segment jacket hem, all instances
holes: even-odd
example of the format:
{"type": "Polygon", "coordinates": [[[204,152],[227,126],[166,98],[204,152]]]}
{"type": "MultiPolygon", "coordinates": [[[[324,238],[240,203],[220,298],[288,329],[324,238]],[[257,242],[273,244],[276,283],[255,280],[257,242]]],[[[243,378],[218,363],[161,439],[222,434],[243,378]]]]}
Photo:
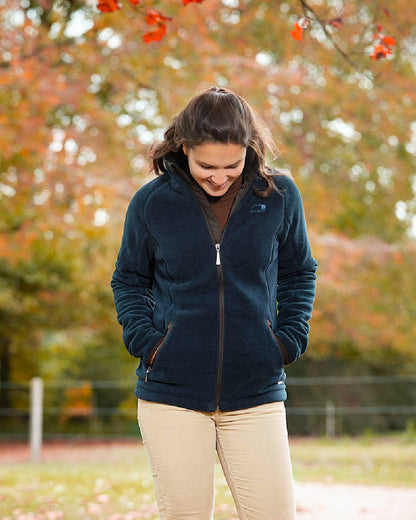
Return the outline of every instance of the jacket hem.
{"type": "Polygon", "coordinates": [[[254,407],[275,402],[285,401],[287,398],[287,393],[285,389],[277,390],[256,396],[244,399],[240,399],[231,402],[223,400],[220,403],[220,411],[231,411],[251,408],[254,407]]]}
{"type": "MultiPolygon", "coordinates": [[[[203,401],[199,399],[195,400],[187,396],[180,396],[156,392],[148,389],[144,389],[140,386],[136,386],[135,396],[139,399],[184,408],[197,411],[208,412],[214,412],[217,408],[215,399],[203,401]]],[[[284,388],[260,395],[234,401],[230,401],[222,400],[219,405],[219,410],[225,412],[246,409],[274,402],[286,401],[287,397],[287,393],[284,388]]]]}
{"type": "Polygon", "coordinates": [[[148,389],[144,389],[143,387],[138,385],[136,388],[135,394],[137,398],[153,402],[195,410],[199,411],[212,412],[216,410],[216,406],[215,399],[202,401],[199,399],[195,400],[186,396],[182,396],[157,392],[148,389]]]}

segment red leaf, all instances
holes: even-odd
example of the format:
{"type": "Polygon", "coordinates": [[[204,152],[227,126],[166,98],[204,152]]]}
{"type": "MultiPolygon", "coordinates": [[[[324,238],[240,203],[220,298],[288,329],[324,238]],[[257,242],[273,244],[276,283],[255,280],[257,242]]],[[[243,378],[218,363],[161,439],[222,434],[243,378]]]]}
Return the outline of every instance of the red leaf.
{"type": "Polygon", "coordinates": [[[390,36],[385,36],[387,37],[382,38],[382,42],[386,45],[390,47],[395,45],[396,42],[394,37],[390,36]]]}
{"type": "Polygon", "coordinates": [[[379,60],[385,58],[392,53],[391,49],[382,44],[378,44],[380,45],[375,45],[373,52],[370,56],[371,59],[379,60]]]}
{"type": "Polygon", "coordinates": [[[129,1],[133,6],[138,5],[140,4],[141,0],[129,0],[129,1]]]}
{"type": "Polygon", "coordinates": [[[166,21],[170,21],[172,18],[164,15],[158,11],[154,9],[150,9],[146,11],[146,16],[145,20],[148,25],[153,25],[157,23],[166,21]]]}
{"type": "Polygon", "coordinates": [[[299,24],[295,22],[294,26],[294,30],[291,31],[291,33],[292,37],[296,40],[301,41],[302,37],[303,31],[299,24]]]}
{"type": "Polygon", "coordinates": [[[343,21],[341,17],[339,17],[329,20],[328,24],[336,28],[340,28],[342,26],[343,22],[343,21]]]}
{"type": "Polygon", "coordinates": [[[117,0],[97,0],[97,9],[102,12],[106,13],[107,12],[113,12],[121,8],[117,0]]]}
{"type": "Polygon", "coordinates": [[[185,5],[185,6],[191,3],[202,3],[203,0],[182,0],[183,5],[185,5]]]}
{"type": "Polygon", "coordinates": [[[142,38],[145,43],[149,43],[153,41],[161,41],[165,35],[167,30],[166,24],[162,23],[158,23],[158,27],[155,31],[151,31],[144,34],[142,38]]]}
{"type": "Polygon", "coordinates": [[[145,20],[147,24],[152,25],[157,23],[159,19],[159,12],[153,9],[149,9],[146,13],[146,17],[145,20]]]}

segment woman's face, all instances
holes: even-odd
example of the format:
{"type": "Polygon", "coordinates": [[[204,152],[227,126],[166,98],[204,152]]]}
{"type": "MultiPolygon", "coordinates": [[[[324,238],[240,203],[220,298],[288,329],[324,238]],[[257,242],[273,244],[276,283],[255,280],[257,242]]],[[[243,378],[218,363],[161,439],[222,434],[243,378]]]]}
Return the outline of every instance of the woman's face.
{"type": "Polygon", "coordinates": [[[207,142],[190,149],[184,147],[184,153],[187,155],[190,172],[192,176],[202,189],[211,196],[220,196],[225,194],[230,187],[242,173],[244,167],[246,154],[246,147],[239,145],[230,143],[226,144],[215,142],[207,142]]]}

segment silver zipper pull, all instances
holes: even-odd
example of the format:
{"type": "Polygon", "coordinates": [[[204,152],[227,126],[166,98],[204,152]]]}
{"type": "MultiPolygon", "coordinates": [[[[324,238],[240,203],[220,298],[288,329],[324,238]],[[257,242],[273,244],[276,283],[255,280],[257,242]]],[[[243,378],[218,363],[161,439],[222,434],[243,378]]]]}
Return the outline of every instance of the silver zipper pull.
{"type": "Polygon", "coordinates": [[[220,254],[220,243],[216,243],[215,246],[217,252],[216,259],[216,266],[221,265],[220,254]]]}

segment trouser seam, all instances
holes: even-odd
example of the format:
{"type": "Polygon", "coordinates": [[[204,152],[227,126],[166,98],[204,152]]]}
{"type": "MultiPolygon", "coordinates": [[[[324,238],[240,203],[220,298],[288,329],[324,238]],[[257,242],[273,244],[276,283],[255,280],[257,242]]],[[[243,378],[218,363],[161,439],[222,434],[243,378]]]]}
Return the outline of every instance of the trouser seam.
{"type": "Polygon", "coordinates": [[[240,520],[246,520],[247,516],[242,507],[239,496],[237,487],[234,482],[228,465],[224,451],[222,447],[220,438],[217,432],[217,452],[229,487],[232,493],[237,510],[240,520]]]}

